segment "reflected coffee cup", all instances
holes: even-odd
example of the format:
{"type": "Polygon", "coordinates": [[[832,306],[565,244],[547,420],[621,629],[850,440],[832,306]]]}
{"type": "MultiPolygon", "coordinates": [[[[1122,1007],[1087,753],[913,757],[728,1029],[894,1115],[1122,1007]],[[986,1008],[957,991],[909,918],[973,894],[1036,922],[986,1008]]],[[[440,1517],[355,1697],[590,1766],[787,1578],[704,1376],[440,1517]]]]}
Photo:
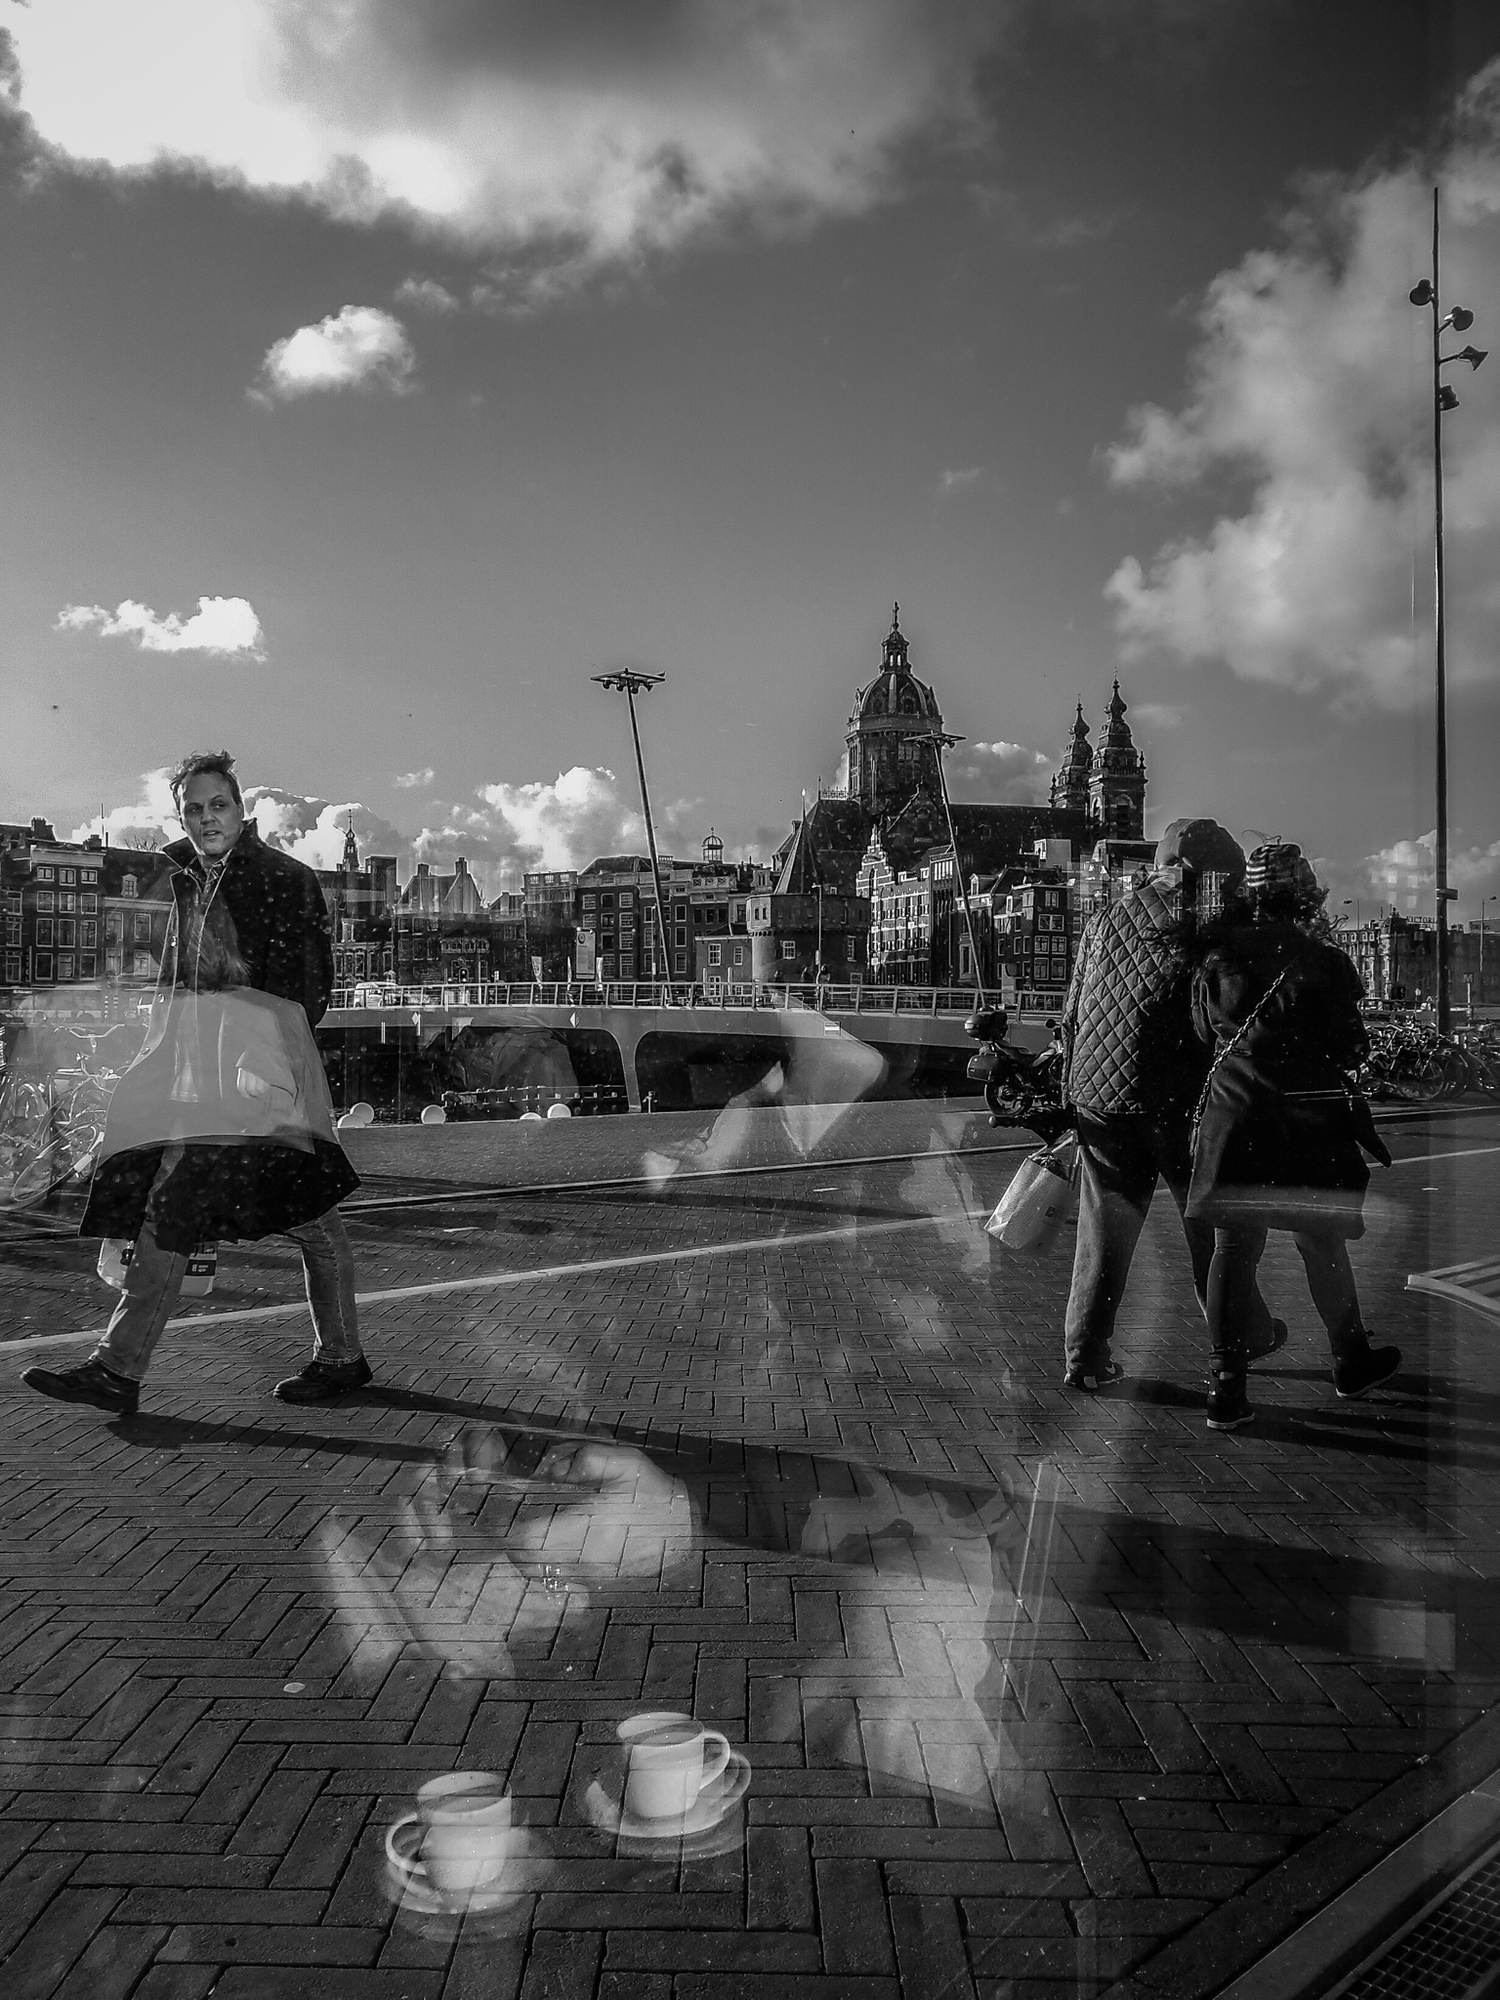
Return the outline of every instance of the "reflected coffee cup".
{"type": "Polygon", "coordinates": [[[618,1736],[628,1746],[629,1764],[624,1801],[626,1812],[640,1820],[685,1819],[705,1788],[724,1775],[732,1755],[727,1737],[684,1715],[664,1713],[639,1716],[620,1726],[618,1736]]]}
{"type": "Polygon", "coordinates": [[[512,1803],[499,1778],[490,1773],[455,1773],[429,1781],[417,1790],[417,1812],[405,1816],[388,1830],[386,1852],[396,1868],[408,1873],[414,1862],[403,1855],[398,1837],[403,1828],[421,1823],[420,1862],[432,1887],[447,1895],[469,1894],[492,1881],[504,1868],[512,1843],[512,1803]]]}

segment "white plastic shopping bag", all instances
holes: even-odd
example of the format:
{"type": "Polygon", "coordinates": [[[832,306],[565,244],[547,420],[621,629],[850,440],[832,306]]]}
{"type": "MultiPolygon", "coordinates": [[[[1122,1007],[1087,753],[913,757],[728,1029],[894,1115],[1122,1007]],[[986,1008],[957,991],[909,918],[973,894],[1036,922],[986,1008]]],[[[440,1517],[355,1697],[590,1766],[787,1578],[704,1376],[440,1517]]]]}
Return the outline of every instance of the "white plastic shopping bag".
{"type": "MultiPolygon", "coordinates": [[[[200,1297],[210,1295],[213,1289],[217,1262],[217,1241],[209,1239],[196,1244],[189,1254],[187,1269],[181,1289],[181,1296],[200,1297]]],[[[133,1257],[134,1243],[129,1239],[106,1238],[102,1242],[97,1265],[97,1275],[115,1290],[124,1290],[127,1269],[133,1257]]]]}
{"type": "Polygon", "coordinates": [[[1009,1250],[1041,1253],[1051,1248],[1064,1224],[1077,1218],[1079,1159],[1076,1137],[1070,1132],[1053,1145],[1026,1156],[986,1224],[986,1230],[1009,1250]]]}

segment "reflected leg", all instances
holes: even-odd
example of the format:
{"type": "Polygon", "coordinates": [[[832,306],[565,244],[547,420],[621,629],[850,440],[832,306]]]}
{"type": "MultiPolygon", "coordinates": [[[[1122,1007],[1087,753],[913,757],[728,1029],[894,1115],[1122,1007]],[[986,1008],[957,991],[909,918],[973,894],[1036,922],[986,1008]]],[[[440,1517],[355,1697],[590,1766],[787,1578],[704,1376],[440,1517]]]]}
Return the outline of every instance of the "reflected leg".
{"type": "Polygon", "coordinates": [[[1081,1161],[1079,1223],[1065,1329],[1065,1359],[1069,1374],[1097,1373],[1108,1367],[1115,1321],[1157,1177],[1144,1132],[1144,1120],[1132,1117],[1099,1118],[1080,1110],[1077,1121],[1081,1161]]]}
{"type": "Polygon", "coordinates": [[[362,1353],[358,1332],[352,1245],[337,1207],[286,1232],[296,1241],[302,1256],[307,1296],[314,1326],[314,1360],[336,1366],[360,1360],[362,1353]]]}

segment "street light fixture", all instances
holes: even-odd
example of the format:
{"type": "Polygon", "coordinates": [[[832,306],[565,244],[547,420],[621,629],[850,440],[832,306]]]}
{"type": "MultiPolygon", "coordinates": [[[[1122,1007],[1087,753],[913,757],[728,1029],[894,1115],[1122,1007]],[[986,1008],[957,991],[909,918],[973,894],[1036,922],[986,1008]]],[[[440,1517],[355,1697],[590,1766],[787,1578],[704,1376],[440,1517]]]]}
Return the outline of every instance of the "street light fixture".
{"type": "Polygon", "coordinates": [[[646,828],[653,879],[659,950],[660,977],[664,982],[669,979],[669,962],[661,877],[635,708],[635,695],[649,690],[666,679],[664,674],[648,674],[632,670],[619,670],[590,677],[598,684],[610,691],[624,691],[627,697],[643,813],[646,828]]]}
{"type": "Polygon", "coordinates": [[[959,851],[943,763],[943,752],[966,739],[962,736],[939,731],[931,731],[917,734],[913,740],[933,745],[941,795],[952,846],[954,870],[969,943],[978,1006],[982,1008],[985,1002],[985,992],[971,909],[968,898],[966,882],[959,851]]]}
{"type": "Polygon", "coordinates": [[[1436,1027],[1444,1035],[1451,1030],[1451,988],[1447,906],[1457,893],[1448,886],[1448,819],[1442,415],[1460,405],[1456,392],[1440,378],[1442,366],[1462,360],[1476,370],[1488,352],[1468,346],[1450,356],[1441,354],[1441,336],[1448,328],[1464,333],[1474,322],[1474,313],[1464,306],[1455,306],[1443,315],[1440,302],[1439,227],[1439,190],[1434,187],[1432,213],[1432,276],[1419,281],[1408,294],[1412,304],[1431,309],[1435,550],[1435,725],[1436,747],[1435,921],[1436,1027]]]}

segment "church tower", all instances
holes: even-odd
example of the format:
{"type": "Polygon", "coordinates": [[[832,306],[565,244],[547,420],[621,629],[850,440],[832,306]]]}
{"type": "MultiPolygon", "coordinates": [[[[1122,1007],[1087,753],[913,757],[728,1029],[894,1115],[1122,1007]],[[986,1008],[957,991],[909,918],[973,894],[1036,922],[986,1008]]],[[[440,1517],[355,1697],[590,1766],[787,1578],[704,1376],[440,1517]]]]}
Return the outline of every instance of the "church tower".
{"type": "Polygon", "coordinates": [[[882,666],[876,678],[858,693],[846,737],[849,759],[848,796],[880,821],[899,811],[921,790],[936,800],[941,796],[935,744],[918,740],[925,734],[942,730],[942,718],[932,688],[918,680],[911,671],[908,642],[900,630],[898,603],[883,648],[882,666]]]}
{"type": "Polygon", "coordinates": [[[340,865],[340,870],[351,873],[358,873],[360,864],[353,829],[351,814],[346,824],[346,835],[340,865]]]}
{"type": "Polygon", "coordinates": [[[1060,766],[1051,783],[1050,803],[1054,809],[1085,815],[1089,810],[1090,776],[1092,754],[1088,726],[1079,703],[1069,742],[1060,766]]]}
{"type": "Polygon", "coordinates": [[[1125,719],[1126,707],[1115,679],[1105,732],[1091,762],[1088,789],[1089,813],[1100,837],[1140,841],[1143,837],[1145,788],[1148,783],[1142,753],[1134,746],[1131,731],[1125,719]]]}

